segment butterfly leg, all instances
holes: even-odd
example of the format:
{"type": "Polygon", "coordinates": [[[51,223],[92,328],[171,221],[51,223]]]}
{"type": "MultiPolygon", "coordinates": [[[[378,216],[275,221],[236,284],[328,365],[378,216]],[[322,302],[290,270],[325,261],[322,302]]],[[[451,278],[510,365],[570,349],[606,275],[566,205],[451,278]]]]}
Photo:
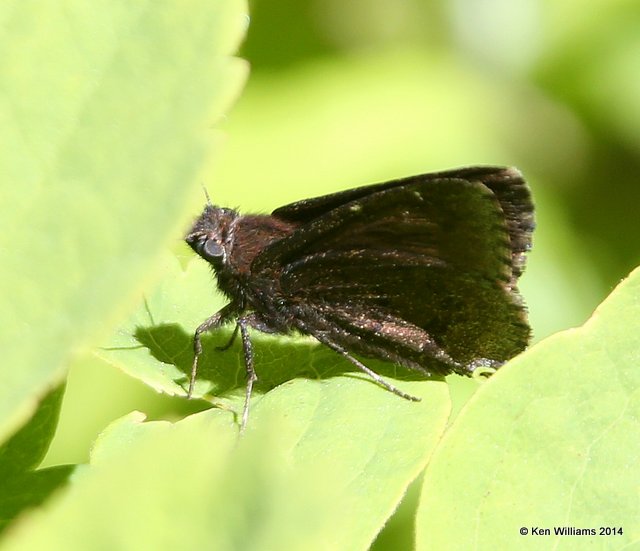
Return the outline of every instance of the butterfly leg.
{"type": "Polygon", "coordinates": [[[250,402],[253,386],[257,378],[253,363],[253,350],[248,330],[252,320],[250,316],[242,317],[237,320],[237,325],[240,329],[242,339],[247,379],[245,399],[240,429],[240,433],[244,432],[248,419],[250,402]]]}
{"type": "Polygon", "coordinates": [[[225,345],[221,346],[217,346],[216,349],[218,351],[225,351],[230,348],[233,344],[238,334],[239,329],[239,325],[237,323],[232,334],[229,340],[225,345]]]}
{"type": "Polygon", "coordinates": [[[312,336],[322,343],[340,354],[360,370],[369,376],[378,384],[394,394],[410,401],[421,401],[421,398],[405,393],[390,383],[351,355],[347,350],[324,335],[319,333],[312,333],[312,336]]]}
{"type": "Polygon", "coordinates": [[[194,358],[191,373],[188,392],[188,398],[192,398],[197,373],[199,357],[202,353],[201,335],[206,332],[213,330],[225,323],[228,319],[234,315],[237,310],[235,303],[229,303],[215,314],[203,322],[195,331],[193,340],[194,350],[194,358]]]}

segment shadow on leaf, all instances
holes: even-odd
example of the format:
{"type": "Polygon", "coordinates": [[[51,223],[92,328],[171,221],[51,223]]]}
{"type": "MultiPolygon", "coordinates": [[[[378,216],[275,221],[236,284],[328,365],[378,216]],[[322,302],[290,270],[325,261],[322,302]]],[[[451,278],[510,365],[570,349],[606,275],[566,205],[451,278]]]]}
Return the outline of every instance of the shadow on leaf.
{"type": "MultiPolygon", "coordinates": [[[[297,378],[324,379],[360,371],[343,358],[310,338],[297,336],[274,336],[254,331],[251,337],[254,350],[254,363],[258,379],[253,391],[264,393],[285,382],[297,378]]],[[[239,389],[244,390],[246,377],[241,339],[237,338],[231,347],[220,351],[229,341],[233,333],[233,325],[218,329],[212,334],[205,334],[202,338],[203,352],[199,362],[197,380],[211,383],[210,393],[217,396],[239,389]]],[[[193,336],[177,324],[161,324],[136,328],[134,335],[137,341],[149,350],[150,354],[160,362],[176,366],[184,376],[174,381],[187,390],[193,359],[193,336]]],[[[441,380],[441,377],[428,377],[416,371],[403,368],[388,362],[363,358],[365,364],[383,377],[402,380],[441,380]]]]}

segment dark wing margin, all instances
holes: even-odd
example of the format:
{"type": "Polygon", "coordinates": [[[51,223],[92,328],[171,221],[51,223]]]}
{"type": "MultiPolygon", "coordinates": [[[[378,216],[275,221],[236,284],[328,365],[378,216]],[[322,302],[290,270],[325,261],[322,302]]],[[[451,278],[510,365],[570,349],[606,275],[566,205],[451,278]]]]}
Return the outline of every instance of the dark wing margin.
{"type": "Polygon", "coordinates": [[[506,219],[512,253],[512,267],[514,284],[524,270],[526,262],[526,254],[532,247],[532,233],[535,228],[534,207],[528,186],[519,171],[514,168],[507,168],[485,175],[481,182],[493,192],[499,202],[506,219]]]}

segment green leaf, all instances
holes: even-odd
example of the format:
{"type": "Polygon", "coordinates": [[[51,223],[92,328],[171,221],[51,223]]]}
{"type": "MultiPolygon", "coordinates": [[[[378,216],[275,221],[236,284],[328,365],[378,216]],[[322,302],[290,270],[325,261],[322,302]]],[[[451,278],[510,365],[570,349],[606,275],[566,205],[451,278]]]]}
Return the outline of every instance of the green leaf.
{"type": "Polygon", "coordinates": [[[246,65],[230,57],[247,26],[243,0],[137,1],[100,0],[90,3],[74,0],[61,3],[3,2],[0,7],[0,161],[3,172],[0,213],[4,228],[1,234],[0,292],[0,348],[3,352],[3,382],[0,392],[0,439],[34,411],[38,399],[52,383],[60,379],[69,361],[106,333],[123,313],[138,301],[136,289],[154,268],[154,258],[182,230],[185,208],[193,183],[211,151],[211,127],[220,117],[244,81],[246,65]]]}
{"type": "Polygon", "coordinates": [[[49,392],[43,399],[31,419],[5,442],[0,448],[0,502],[0,531],[4,530],[9,523],[21,512],[27,508],[39,505],[55,490],[65,483],[75,467],[71,465],[54,467],[33,471],[41,463],[55,433],[65,385],[61,385],[49,392]]]}
{"type": "MultiPolygon", "coordinates": [[[[276,421],[276,426],[288,426],[291,435],[282,448],[289,451],[287,458],[295,474],[307,473],[310,481],[319,476],[319,480],[333,482],[331,490],[334,494],[330,510],[314,513],[326,517],[328,529],[323,537],[328,549],[366,549],[398,505],[407,488],[422,470],[445,427],[450,411],[447,383],[432,381],[400,382],[402,388],[422,398],[421,403],[408,402],[373,384],[362,375],[340,377],[326,381],[292,381],[267,394],[259,403],[250,421],[249,430],[260,430],[264,418],[276,421]]],[[[306,506],[303,498],[298,506],[306,506]]]]}
{"type": "Polygon", "coordinates": [[[64,385],[59,385],[48,393],[41,401],[38,408],[29,421],[0,446],[0,472],[7,477],[19,472],[35,469],[42,461],[48,449],[55,432],[58,421],[60,409],[64,392],[64,385]]]}
{"type": "MultiPolygon", "coordinates": [[[[131,316],[95,354],[116,366],[126,373],[143,381],[154,389],[170,395],[185,395],[193,358],[192,334],[198,325],[223,305],[222,299],[214,294],[215,286],[207,263],[193,259],[184,271],[175,257],[167,253],[162,259],[161,265],[164,277],[151,295],[146,296],[131,316]]],[[[210,390],[218,394],[224,390],[242,383],[243,377],[237,354],[232,352],[216,354],[217,376],[229,378],[214,387],[211,383],[197,384],[195,395],[200,396],[210,390]]],[[[204,339],[205,353],[202,358],[200,375],[205,378],[214,376],[209,370],[214,352],[210,335],[204,339]]],[[[220,341],[225,340],[229,334],[225,328],[223,338],[217,337],[220,341]]]]}
{"type": "Polygon", "coordinates": [[[39,506],[57,490],[67,483],[76,465],[61,465],[40,470],[16,473],[7,478],[3,478],[2,492],[0,496],[0,532],[4,531],[16,518],[23,511],[39,506]]]}
{"type": "Polygon", "coordinates": [[[1,549],[157,549],[333,549],[365,549],[397,505],[406,489],[425,464],[446,423],[449,408],[446,385],[442,382],[405,382],[409,390],[424,398],[420,403],[406,402],[357,376],[318,381],[302,380],[288,382],[265,395],[254,408],[246,435],[237,442],[237,426],[231,413],[214,408],[176,423],[156,422],[140,424],[141,414],[133,414],[109,427],[95,445],[91,466],[79,473],[69,491],[26,519],[9,534],[1,549]]]}
{"type": "Polygon", "coordinates": [[[640,538],[638,487],[638,467],[640,460],[640,372],[638,365],[640,341],[640,268],[619,286],[582,327],[559,333],[541,342],[503,368],[472,397],[445,436],[426,472],[417,528],[418,549],[496,549],[585,548],[588,544],[611,548],[632,547],[640,538]],[[554,528],[564,526],[582,528],[621,527],[625,534],[612,536],[554,536],[554,528]],[[533,527],[551,528],[551,536],[520,536],[521,527],[531,531],[533,527]]]}

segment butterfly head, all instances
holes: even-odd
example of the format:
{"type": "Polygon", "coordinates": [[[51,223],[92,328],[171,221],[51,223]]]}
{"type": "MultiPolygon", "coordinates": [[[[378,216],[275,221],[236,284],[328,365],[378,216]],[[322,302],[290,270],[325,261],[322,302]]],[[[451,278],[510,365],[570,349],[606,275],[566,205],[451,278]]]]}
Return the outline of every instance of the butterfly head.
{"type": "Polygon", "coordinates": [[[201,215],[195,222],[185,239],[188,244],[196,253],[209,262],[216,268],[223,266],[227,259],[230,245],[233,222],[237,217],[237,212],[231,209],[223,208],[208,204],[201,215]]]}

